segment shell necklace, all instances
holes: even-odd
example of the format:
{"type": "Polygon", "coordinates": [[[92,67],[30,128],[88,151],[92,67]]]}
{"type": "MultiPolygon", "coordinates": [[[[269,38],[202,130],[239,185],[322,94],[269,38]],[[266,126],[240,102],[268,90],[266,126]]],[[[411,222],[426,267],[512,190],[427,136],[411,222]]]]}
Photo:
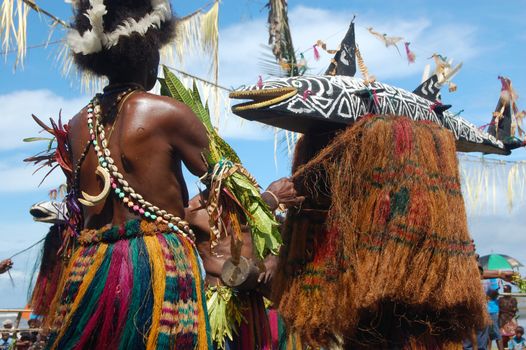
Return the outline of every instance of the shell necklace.
{"type": "MultiPolygon", "coordinates": [[[[102,120],[101,103],[100,105],[101,94],[97,94],[88,105],[88,128],[90,135],[90,139],[98,158],[99,165],[95,173],[103,178],[104,184],[102,192],[96,196],[91,196],[82,191],[83,198],[78,199],[83,205],[92,206],[106,198],[112,189],[116,197],[135,214],[149,221],[167,225],[171,230],[189,237],[195,241],[195,237],[187,222],[178,217],[159,208],[146,200],[130,186],[115,164],[108,146],[108,142],[102,120]]],[[[134,90],[129,89],[119,100],[127,94],[134,90]]],[[[109,138],[115,125],[114,123],[109,134],[109,138]]]]}

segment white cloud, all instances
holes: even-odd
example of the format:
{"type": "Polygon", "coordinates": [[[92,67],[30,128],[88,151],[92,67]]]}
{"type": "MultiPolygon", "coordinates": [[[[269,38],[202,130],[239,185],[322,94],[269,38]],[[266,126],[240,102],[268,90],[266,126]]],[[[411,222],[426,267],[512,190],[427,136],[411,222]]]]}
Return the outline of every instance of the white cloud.
{"type": "MultiPolygon", "coordinates": [[[[3,181],[0,181],[0,193],[13,192],[18,192],[35,191],[45,175],[51,168],[44,168],[34,174],[36,167],[29,164],[25,165],[19,165],[21,161],[15,162],[16,161],[5,162],[1,161],[0,164],[0,177],[3,181]]],[[[65,182],[65,178],[61,170],[57,168],[45,179],[42,185],[42,188],[57,188],[60,184],[65,182]]]]}
{"type": "MultiPolygon", "coordinates": [[[[437,50],[460,60],[468,59],[477,53],[473,40],[474,29],[464,25],[450,24],[433,24],[428,19],[419,18],[410,20],[369,16],[372,20],[359,21],[357,27],[357,39],[371,73],[382,79],[387,79],[419,75],[424,65],[431,62],[421,57],[417,57],[417,64],[407,65],[404,58],[400,57],[394,48],[386,49],[383,44],[369,34],[365,28],[371,25],[381,32],[390,29],[389,35],[405,36],[409,40],[420,44],[413,49],[418,55],[428,55],[437,50]]],[[[28,147],[21,140],[26,137],[35,136],[40,130],[31,117],[31,113],[46,121],[51,117],[56,119],[61,108],[64,120],[68,120],[88,101],[87,97],[67,99],[47,90],[35,90],[31,91],[19,91],[0,96],[0,112],[5,126],[0,132],[0,151],[28,147]]],[[[265,50],[261,45],[266,43],[268,39],[266,20],[263,17],[226,27],[220,34],[220,81],[222,85],[229,87],[255,83],[263,70],[260,67],[260,59],[265,50]]],[[[329,47],[337,47],[347,29],[353,14],[349,12],[335,12],[302,6],[297,6],[291,9],[289,17],[295,46],[298,51],[304,51],[309,63],[310,73],[316,74],[325,71],[331,56],[322,52],[322,59],[316,63],[310,48],[317,39],[326,40],[329,47]]],[[[221,113],[219,128],[224,137],[229,138],[262,140],[273,138],[273,132],[256,123],[244,122],[230,113],[224,92],[222,104],[225,108],[221,113]]],[[[187,58],[189,71],[201,76],[207,76],[210,71],[210,63],[201,57],[187,58]]]]}
{"type": "MultiPolygon", "coordinates": [[[[356,35],[358,43],[370,72],[380,80],[385,80],[409,77],[415,77],[414,85],[407,88],[416,88],[420,81],[420,77],[426,64],[433,64],[427,58],[435,52],[454,58],[456,62],[468,60],[479,53],[474,36],[476,29],[467,25],[452,23],[432,23],[429,19],[423,18],[406,19],[402,18],[382,17],[376,14],[369,14],[358,18],[356,26],[356,35]],[[412,43],[412,49],[417,55],[417,62],[411,65],[407,64],[403,43],[399,45],[402,58],[393,47],[387,48],[367,31],[366,27],[373,27],[381,33],[386,32],[390,35],[403,37],[412,43]]],[[[260,74],[267,79],[261,65],[262,56],[270,54],[270,49],[263,47],[268,41],[267,19],[262,17],[238,23],[222,29],[220,33],[219,50],[220,54],[219,81],[225,87],[233,88],[256,83],[260,74]]],[[[292,7],[289,13],[289,20],[296,51],[303,52],[310,68],[308,74],[322,74],[326,69],[332,56],[320,50],[321,58],[318,62],[313,59],[312,45],[319,39],[326,41],[329,48],[337,48],[347,30],[354,13],[347,11],[333,11],[303,6],[292,7]]],[[[219,127],[221,134],[228,138],[259,139],[272,139],[273,131],[260,128],[257,123],[240,124],[240,119],[232,115],[227,102],[225,109],[221,111],[221,123],[219,127]]],[[[205,57],[185,57],[185,70],[202,77],[210,76],[210,63],[205,57]]]]}
{"type": "MultiPolygon", "coordinates": [[[[39,151],[45,147],[44,143],[37,144],[30,144],[22,142],[24,138],[37,136],[50,137],[47,133],[38,134],[42,130],[30,116],[34,114],[49,125],[49,117],[57,121],[60,110],[62,110],[62,122],[66,122],[86,104],[87,98],[66,99],[48,90],[27,90],[25,91],[17,91],[0,96],[0,113],[4,125],[0,130],[0,150],[1,154],[0,163],[0,193],[9,193],[35,191],[43,177],[50,168],[44,168],[35,174],[36,167],[22,162],[23,159],[36,153],[35,148],[39,151]]],[[[43,188],[55,188],[63,182],[63,176],[59,168],[43,182],[43,188]]]]}
{"type": "Polygon", "coordinates": [[[0,294],[3,298],[0,298],[0,307],[5,308],[24,308],[26,305],[31,278],[37,277],[33,275],[35,264],[39,255],[40,247],[35,247],[26,253],[13,259],[13,268],[7,273],[0,275],[0,294]]]}
{"type": "Polygon", "coordinates": [[[39,136],[38,133],[41,130],[31,117],[32,113],[47,123],[50,117],[57,120],[60,110],[62,110],[62,114],[63,122],[68,120],[76,113],[87,103],[88,99],[84,97],[72,99],[67,99],[56,94],[48,90],[29,90],[25,91],[17,91],[4,95],[0,95],[0,115],[2,119],[3,126],[0,130],[0,151],[16,149],[16,148],[27,147],[22,140],[27,137],[39,136]]]}
{"type": "MultiPolygon", "coordinates": [[[[356,27],[356,38],[370,72],[381,80],[420,75],[425,65],[431,63],[427,58],[435,52],[445,55],[458,61],[466,61],[479,53],[475,39],[476,28],[467,25],[454,23],[434,23],[425,18],[408,19],[376,16],[372,14],[366,17],[358,17],[356,27]],[[373,27],[380,33],[387,33],[392,36],[401,36],[412,43],[412,49],[417,55],[417,64],[407,65],[403,43],[399,45],[402,56],[401,58],[394,47],[387,48],[377,39],[367,32],[367,27],[373,27]]],[[[260,46],[268,41],[266,19],[259,18],[233,25],[222,30],[220,40],[220,68],[221,82],[228,86],[232,86],[255,83],[261,71],[259,65],[263,50],[260,46]]],[[[304,53],[313,74],[324,72],[332,55],[322,53],[320,61],[316,62],[313,58],[312,45],[319,39],[326,41],[329,48],[336,48],[343,38],[353,16],[352,12],[341,11],[337,12],[302,6],[296,6],[288,13],[295,49],[304,53]]]]}

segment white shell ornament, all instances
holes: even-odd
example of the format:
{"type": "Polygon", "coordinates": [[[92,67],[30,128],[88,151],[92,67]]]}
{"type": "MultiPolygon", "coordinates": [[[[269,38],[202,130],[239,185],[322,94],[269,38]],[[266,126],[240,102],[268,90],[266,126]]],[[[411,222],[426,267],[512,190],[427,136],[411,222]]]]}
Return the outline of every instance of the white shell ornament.
{"type": "Polygon", "coordinates": [[[82,192],[82,198],[78,198],[80,203],[85,206],[92,207],[106,199],[110,192],[111,185],[111,181],[110,174],[107,169],[101,166],[98,166],[95,173],[103,179],[103,189],[98,195],[94,196],[90,195],[83,191],[82,192]]]}

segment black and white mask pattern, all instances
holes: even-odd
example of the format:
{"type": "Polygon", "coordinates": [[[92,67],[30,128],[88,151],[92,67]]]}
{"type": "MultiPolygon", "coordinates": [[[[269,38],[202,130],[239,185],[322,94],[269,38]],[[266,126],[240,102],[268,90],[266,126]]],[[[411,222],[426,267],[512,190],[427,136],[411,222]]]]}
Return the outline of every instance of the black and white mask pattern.
{"type": "Polygon", "coordinates": [[[509,154],[508,147],[494,137],[480,130],[470,122],[445,110],[447,108],[436,102],[431,101],[406,90],[378,82],[366,85],[362,79],[346,76],[302,76],[304,77],[283,78],[264,82],[259,87],[255,85],[242,88],[237,91],[247,91],[268,90],[293,87],[298,90],[295,95],[282,101],[263,108],[243,111],[236,111],[236,106],[232,107],[234,112],[244,118],[299,132],[311,132],[313,128],[317,128],[326,124],[349,124],[355,122],[358,118],[370,114],[381,114],[407,116],[414,120],[431,121],[452,131],[459,144],[459,151],[475,151],[488,153],[509,154]],[[294,117],[294,123],[289,119],[294,117]]]}

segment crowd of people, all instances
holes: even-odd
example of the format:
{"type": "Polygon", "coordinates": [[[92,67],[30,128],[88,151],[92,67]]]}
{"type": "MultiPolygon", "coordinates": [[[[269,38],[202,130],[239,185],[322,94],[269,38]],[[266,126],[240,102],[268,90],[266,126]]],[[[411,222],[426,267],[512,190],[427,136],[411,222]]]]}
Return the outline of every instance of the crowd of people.
{"type": "Polygon", "coordinates": [[[40,350],[45,348],[46,338],[40,331],[40,321],[36,318],[30,318],[28,321],[28,330],[19,331],[15,329],[12,320],[7,319],[2,324],[0,344],[0,350],[40,350]]]}
{"type": "Polygon", "coordinates": [[[500,295],[499,290],[501,289],[494,280],[487,284],[486,292],[488,300],[488,310],[492,323],[488,330],[489,344],[489,349],[491,349],[491,341],[495,341],[499,350],[502,349],[519,350],[526,349],[526,340],[524,337],[524,328],[518,325],[517,319],[518,305],[517,299],[513,296],[509,295],[512,291],[511,285],[503,285],[502,290],[504,295],[500,295]]]}
{"type": "MultiPolygon", "coordinates": [[[[521,350],[526,349],[526,340],[524,337],[524,328],[518,325],[517,319],[518,307],[518,303],[516,298],[510,295],[512,291],[511,285],[507,284],[500,286],[498,281],[497,276],[492,275],[492,271],[484,271],[483,275],[484,283],[483,283],[487,299],[487,309],[491,322],[488,326],[477,333],[476,340],[476,348],[474,343],[470,341],[464,341],[464,350],[472,349],[485,350],[492,348],[492,343],[495,342],[498,350],[508,349],[511,350],[521,350]]],[[[509,280],[513,272],[509,271],[498,276],[509,280]]]]}

